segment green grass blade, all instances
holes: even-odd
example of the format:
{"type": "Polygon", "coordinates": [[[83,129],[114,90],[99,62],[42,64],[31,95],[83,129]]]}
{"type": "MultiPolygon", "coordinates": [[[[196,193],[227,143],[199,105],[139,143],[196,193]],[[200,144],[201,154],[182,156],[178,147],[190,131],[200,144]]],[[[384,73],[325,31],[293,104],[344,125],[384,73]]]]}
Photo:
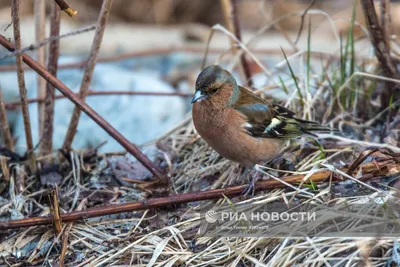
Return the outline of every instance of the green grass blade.
{"type": "Polygon", "coordinates": [[[288,96],[289,94],[289,92],[282,78],[280,77],[282,76],[279,76],[279,80],[284,91],[288,96]]]}
{"type": "Polygon", "coordinates": [[[297,89],[297,93],[300,99],[300,103],[303,109],[304,105],[304,99],[299,86],[296,76],[295,76],[290,64],[284,51],[282,47],[281,48],[281,49],[287,64],[293,80],[294,80],[295,85],[297,89]]]}
{"type": "Polygon", "coordinates": [[[310,63],[311,55],[311,19],[309,19],[308,31],[307,44],[307,87],[306,87],[309,92],[310,89],[310,79],[311,61],[310,63]]]}

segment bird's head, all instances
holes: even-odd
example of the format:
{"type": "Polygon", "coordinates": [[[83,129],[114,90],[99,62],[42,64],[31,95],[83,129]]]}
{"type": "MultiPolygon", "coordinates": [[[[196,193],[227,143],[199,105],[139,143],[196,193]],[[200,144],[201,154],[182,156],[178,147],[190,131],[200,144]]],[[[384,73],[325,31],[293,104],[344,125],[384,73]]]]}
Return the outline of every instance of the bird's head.
{"type": "Polygon", "coordinates": [[[227,101],[232,95],[233,90],[238,87],[235,79],[231,73],[217,65],[212,65],[205,68],[199,75],[196,81],[196,91],[192,100],[191,103],[199,102],[208,100],[214,102],[220,102],[227,101]]]}

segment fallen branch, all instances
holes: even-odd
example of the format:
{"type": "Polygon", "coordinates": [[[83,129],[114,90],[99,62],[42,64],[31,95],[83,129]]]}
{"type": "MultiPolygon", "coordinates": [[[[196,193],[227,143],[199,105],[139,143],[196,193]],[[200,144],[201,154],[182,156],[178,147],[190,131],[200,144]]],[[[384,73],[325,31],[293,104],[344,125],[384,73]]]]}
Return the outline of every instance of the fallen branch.
{"type": "MultiPolygon", "coordinates": [[[[225,196],[229,197],[240,196],[247,185],[242,185],[225,188],[189,193],[166,197],[154,198],[138,202],[101,206],[81,211],[77,211],[61,214],[61,218],[62,222],[71,222],[79,220],[127,212],[150,209],[160,208],[192,202],[217,199],[222,198],[225,196]]],[[[391,174],[392,170],[400,168],[400,164],[396,163],[393,159],[382,158],[384,159],[376,159],[380,166],[377,166],[376,163],[369,163],[358,166],[367,178],[361,177],[359,180],[365,181],[384,177],[391,174]],[[371,176],[372,173],[376,176],[371,176]]],[[[48,225],[53,223],[51,217],[35,217],[18,220],[0,221],[0,230],[13,229],[17,228],[44,225],[48,225]]],[[[306,175],[293,175],[281,178],[283,182],[271,179],[257,182],[254,190],[257,192],[269,189],[282,188],[287,186],[283,183],[297,185],[301,183],[306,175]]],[[[326,181],[331,177],[335,180],[346,180],[346,177],[341,178],[340,175],[334,175],[335,173],[328,170],[324,170],[312,174],[308,179],[315,183],[321,183],[326,181]]],[[[346,172],[346,169],[341,169],[341,171],[346,172]]]]}
{"type": "MultiPolygon", "coordinates": [[[[97,113],[87,104],[83,101],[76,95],[66,86],[60,81],[48,72],[44,67],[40,65],[30,57],[25,54],[21,54],[22,58],[24,62],[49,82],[84,112],[103,129],[131,154],[149,170],[156,177],[165,181],[169,179],[162,170],[157,166],[133,144],[128,140],[97,113]]],[[[4,47],[10,51],[14,51],[14,47],[4,36],[0,35],[0,44],[4,47]]]]}
{"type": "MultiPolygon", "coordinates": [[[[120,95],[125,95],[148,96],[172,96],[189,97],[193,97],[193,94],[184,93],[178,92],[174,92],[170,93],[166,92],[148,92],[126,91],[100,91],[90,90],[87,95],[88,96],[97,96],[120,95]]],[[[13,101],[15,102],[11,102],[5,103],[5,108],[11,110],[17,109],[15,108],[20,105],[20,101],[13,101]]],[[[28,104],[35,103],[41,103],[45,101],[45,97],[41,97],[37,98],[33,98],[27,99],[28,104]]],[[[61,99],[67,98],[63,95],[56,95],[54,100],[61,99]]],[[[78,96],[78,93],[74,95],[78,96]]]]}

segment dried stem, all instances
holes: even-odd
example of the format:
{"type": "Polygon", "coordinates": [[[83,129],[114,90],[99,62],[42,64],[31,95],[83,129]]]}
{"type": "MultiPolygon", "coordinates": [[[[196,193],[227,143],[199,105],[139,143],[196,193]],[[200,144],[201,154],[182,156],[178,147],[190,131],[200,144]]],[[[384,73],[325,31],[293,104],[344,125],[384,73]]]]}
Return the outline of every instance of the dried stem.
{"type": "MultiPolygon", "coordinates": [[[[33,145],[31,127],[29,112],[27,100],[27,93],[25,85],[24,72],[22,68],[22,56],[17,54],[16,59],[17,72],[19,89],[22,111],[25,133],[27,148],[27,153],[30,163],[32,169],[36,168],[35,167],[33,149],[33,145]]],[[[15,49],[18,50],[21,48],[20,25],[19,14],[19,8],[20,0],[12,0],[12,16],[14,35],[15,45],[15,49]]]]}
{"type": "Polygon", "coordinates": [[[0,125],[2,136],[4,140],[4,142],[7,148],[12,151],[14,150],[14,145],[10,130],[8,120],[7,121],[6,105],[5,107],[2,91],[0,87],[0,125]]]}
{"type": "MultiPolygon", "coordinates": [[[[42,141],[40,144],[40,151],[41,155],[45,155],[50,154],[52,150],[53,128],[54,117],[55,95],[55,90],[53,86],[48,82],[46,88],[45,107],[45,111],[43,134],[42,141]]],[[[59,51],[59,39],[51,40],[49,47],[49,55],[47,68],[49,72],[55,77],[57,76],[58,65],[59,51]]],[[[52,7],[50,36],[55,37],[59,35],[60,31],[60,10],[53,2],[52,7]]]]}
{"type": "Polygon", "coordinates": [[[75,9],[74,11],[71,7],[70,9],[69,5],[63,0],[54,0],[60,8],[60,9],[66,13],[71,17],[72,17],[78,13],[75,9]]]}
{"type": "MultiPolygon", "coordinates": [[[[76,95],[66,86],[60,81],[48,72],[44,67],[40,65],[34,60],[30,57],[25,54],[21,54],[22,58],[24,62],[49,82],[84,112],[109,134],[112,137],[150,171],[156,177],[165,181],[169,178],[163,173],[161,169],[157,166],[150,160],[133,144],[114,128],[97,113],[87,104],[83,101],[76,95]]],[[[0,35],[0,45],[1,45],[10,51],[14,51],[14,47],[4,36],[0,35]]]]}
{"type": "Polygon", "coordinates": [[[16,168],[15,171],[15,187],[17,194],[21,194],[25,191],[26,187],[26,182],[25,177],[27,172],[26,171],[26,166],[24,165],[20,165],[20,167],[16,168]]]}
{"type": "MultiPolygon", "coordinates": [[[[148,199],[144,201],[111,205],[101,206],[81,211],[71,212],[60,215],[63,222],[70,222],[90,218],[126,212],[167,207],[168,206],[181,204],[200,201],[217,199],[227,197],[232,197],[242,195],[243,190],[248,186],[246,185],[230,187],[205,191],[188,193],[172,196],[148,199]]],[[[367,177],[359,179],[365,181],[380,178],[389,174],[391,169],[400,167],[397,163],[390,159],[384,159],[379,161],[382,166],[386,166],[386,168],[379,168],[373,163],[369,163],[358,166],[367,177]],[[367,175],[374,173],[375,176],[367,175]]],[[[297,185],[304,182],[305,175],[294,175],[280,178],[283,182],[274,179],[270,179],[257,182],[255,186],[255,191],[261,191],[269,189],[282,188],[287,187],[284,183],[288,184],[297,185]]],[[[52,223],[51,217],[37,217],[18,220],[4,221],[0,221],[0,230],[43,225],[47,225],[52,223]]],[[[308,178],[315,183],[319,183],[327,181],[334,173],[328,170],[318,172],[314,173],[308,178]]],[[[334,175],[332,179],[346,179],[347,177],[340,178],[340,175],[334,175]]],[[[346,168],[340,171],[346,172],[346,168]]]]}
{"type": "MultiPolygon", "coordinates": [[[[237,0],[231,0],[232,10],[233,27],[235,36],[236,36],[239,41],[242,41],[242,39],[239,21],[238,16],[237,4],[237,0]]],[[[253,83],[252,83],[250,67],[248,62],[246,58],[246,54],[245,53],[241,53],[240,59],[242,68],[245,75],[246,80],[249,87],[252,87],[253,83]]]]}
{"type": "MultiPolygon", "coordinates": [[[[384,75],[390,78],[399,79],[399,76],[397,72],[396,66],[390,55],[387,40],[385,40],[384,32],[379,24],[373,0],[365,0],[361,2],[363,8],[366,24],[368,28],[370,39],[374,47],[376,56],[379,62],[384,75]]],[[[382,101],[382,109],[387,108],[390,104],[392,96],[394,84],[387,82],[386,85],[386,89],[381,93],[382,101]]],[[[399,97],[399,90],[394,90],[395,95],[394,93],[393,97],[392,102],[395,102],[399,97]]],[[[399,108],[393,108],[397,110],[399,108]]]]}
{"type": "Polygon", "coordinates": [[[387,45],[388,51],[389,55],[390,53],[390,46],[391,46],[390,42],[391,38],[390,39],[391,33],[391,24],[390,5],[390,0],[381,0],[381,18],[380,16],[381,21],[381,25],[383,33],[384,38],[387,45]]]}
{"type": "MultiPolygon", "coordinates": [[[[98,96],[119,95],[127,95],[148,96],[172,96],[189,97],[193,97],[193,94],[182,93],[178,92],[171,93],[163,92],[146,92],[124,91],[112,91],[114,90],[106,91],[92,91],[90,90],[87,95],[88,96],[98,96]]],[[[20,101],[14,101],[16,102],[11,102],[5,103],[5,108],[11,110],[16,109],[16,107],[20,105],[20,101]]],[[[45,98],[32,98],[27,100],[29,104],[34,103],[41,103],[45,101],[45,98]]],[[[63,95],[56,95],[54,100],[66,98],[65,97],[64,95],[63,95]]]]}
{"type": "Polygon", "coordinates": [[[353,162],[348,168],[346,172],[348,175],[352,175],[356,168],[360,166],[365,160],[368,157],[372,154],[379,150],[380,149],[376,148],[372,150],[367,150],[360,154],[357,159],[353,161],[353,162]]]}
{"type": "MultiPolygon", "coordinates": [[[[37,47],[45,38],[45,33],[46,11],[46,4],[45,0],[35,0],[34,3],[35,32],[36,40],[37,47]]],[[[44,104],[40,102],[38,106],[39,132],[39,136],[42,136],[43,132],[44,124],[44,117],[45,113],[44,108],[44,104]]],[[[38,86],[37,90],[37,94],[39,98],[43,98],[46,93],[46,82],[43,78],[38,75],[37,86],[38,86]]],[[[46,52],[45,47],[38,47],[36,51],[36,56],[37,60],[40,65],[45,66],[46,62],[46,52]]]]}
{"type": "MultiPolygon", "coordinates": [[[[64,231],[62,237],[62,246],[60,255],[59,260],[60,266],[64,266],[65,257],[68,247],[68,242],[69,234],[72,228],[73,224],[73,222],[69,223],[68,223],[64,229],[64,231]]],[[[82,211],[86,206],[88,202],[88,198],[84,198],[80,203],[77,208],[77,211],[82,211]]]]}
{"type": "MultiPolygon", "coordinates": [[[[315,4],[316,0],[312,0],[310,4],[308,6],[304,11],[302,15],[301,16],[301,21],[298,33],[296,38],[294,42],[294,44],[298,44],[297,43],[301,35],[304,25],[305,15],[306,17],[307,12],[311,9],[314,4],[315,4]]],[[[278,23],[277,25],[279,25],[278,23]]]]}
{"type": "MultiPolygon", "coordinates": [[[[237,4],[237,0],[221,0],[221,3],[224,13],[225,20],[227,24],[229,30],[235,34],[236,38],[240,41],[242,41],[241,33],[238,16],[237,4]]],[[[243,71],[246,81],[247,82],[249,87],[253,87],[252,86],[251,74],[249,64],[244,53],[241,53],[240,57],[241,67],[243,71]]],[[[237,51],[235,42],[232,39],[232,46],[234,47],[235,51],[237,51]]]]}
{"type": "Polygon", "coordinates": [[[51,191],[49,195],[50,213],[52,218],[54,229],[57,236],[61,231],[62,229],[62,220],[60,216],[60,212],[58,194],[58,190],[56,185],[56,188],[52,190],[51,191]]]}
{"type": "MultiPolygon", "coordinates": [[[[97,60],[98,53],[101,45],[102,40],[110,11],[111,10],[112,0],[103,0],[102,6],[97,22],[95,35],[86,67],[83,77],[79,93],[80,98],[84,101],[89,89],[90,84],[92,79],[93,73],[97,60]]],[[[66,136],[64,140],[63,148],[68,150],[70,149],[77,130],[78,125],[81,111],[78,107],[75,107],[71,118],[70,124],[67,131],[66,136]]]]}

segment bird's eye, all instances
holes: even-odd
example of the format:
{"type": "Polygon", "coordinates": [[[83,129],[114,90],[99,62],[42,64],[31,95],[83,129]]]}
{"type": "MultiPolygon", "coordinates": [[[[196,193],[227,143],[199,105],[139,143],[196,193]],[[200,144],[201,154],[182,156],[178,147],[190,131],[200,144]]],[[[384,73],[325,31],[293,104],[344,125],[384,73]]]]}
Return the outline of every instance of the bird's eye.
{"type": "Polygon", "coordinates": [[[213,90],[212,88],[212,93],[216,93],[217,92],[219,88],[214,88],[213,90]]]}

